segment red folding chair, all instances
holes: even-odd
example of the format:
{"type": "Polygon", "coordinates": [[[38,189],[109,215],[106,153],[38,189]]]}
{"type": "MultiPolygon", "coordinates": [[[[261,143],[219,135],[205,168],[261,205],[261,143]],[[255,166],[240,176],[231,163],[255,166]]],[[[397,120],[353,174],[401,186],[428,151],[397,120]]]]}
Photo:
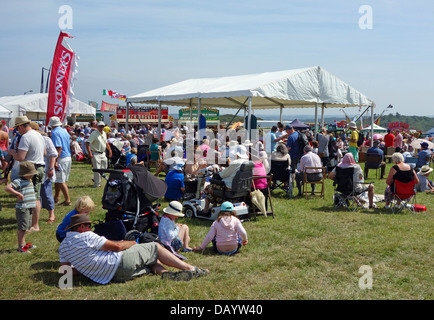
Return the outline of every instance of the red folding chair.
{"type": "Polygon", "coordinates": [[[414,178],[411,182],[405,183],[395,180],[394,182],[395,190],[392,194],[391,208],[393,213],[398,213],[405,209],[409,209],[413,213],[415,213],[414,207],[416,199],[415,182],[414,178]]]}

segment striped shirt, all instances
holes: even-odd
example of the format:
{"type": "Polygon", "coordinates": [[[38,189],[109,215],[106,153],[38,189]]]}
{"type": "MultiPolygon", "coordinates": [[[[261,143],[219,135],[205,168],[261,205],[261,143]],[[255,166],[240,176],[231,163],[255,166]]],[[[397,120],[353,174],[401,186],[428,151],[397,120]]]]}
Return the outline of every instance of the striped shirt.
{"type": "Polygon", "coordinates": [[[59,249],[59,261],[62,263],[69,263],[82,274],[95,282],[102,284],[106,284],[110,282],[116,272],[122,257],[122,252],[103,251],[99,249],[107,242],[106,238],[98,235],[91,231],[81,233],[73,231],[71,231],[66,234],[66,238],[61,242],[59,249]]]}
{"type": "Polygon", "coordinates": [[[12,181],[11,185],[16,191],[21,193],[24,197],[24,199],[22,200],[17,201],[16,206],[16,208],[24,209],[25,208],[35,208],[36,206],[36,195],[34,190],[34,186],[31,180],[28,180],[24,178],[19,178],[12,181]]]}

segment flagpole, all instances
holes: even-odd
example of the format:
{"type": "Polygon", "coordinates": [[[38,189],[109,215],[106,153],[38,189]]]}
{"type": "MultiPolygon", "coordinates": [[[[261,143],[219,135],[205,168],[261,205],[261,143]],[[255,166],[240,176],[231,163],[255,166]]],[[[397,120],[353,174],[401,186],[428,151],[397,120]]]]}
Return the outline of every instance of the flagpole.
{"type": "MultiPolygon", "coordinates": [[[[388,107],[384,109],[380,116],[375,120],[375,123],[381,118],[386,110],[390,108],[394,108],[392,107],[394,106],[390,105],[388,107]]],[[[378,123],[377,125],[379,125],[378,123]]]]}

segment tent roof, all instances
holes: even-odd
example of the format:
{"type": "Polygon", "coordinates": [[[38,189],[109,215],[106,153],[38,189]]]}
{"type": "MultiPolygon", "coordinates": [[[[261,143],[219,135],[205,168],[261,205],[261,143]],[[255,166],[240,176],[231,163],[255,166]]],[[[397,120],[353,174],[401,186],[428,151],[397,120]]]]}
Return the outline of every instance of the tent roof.
{"type": "Polygon", "coordinates": [[[10,119],[11,117],[12,111],[11,111],[8,109],[4,107],[0,104],[0,118],[5,118],[10,119]]]}
{"type": "MultiPolygon", "coordinates": [[[[21,112],[40,112],[45,113],[47,112],[48,98],[48,93],[39,93],[35,94],[31,94],[12,96],[8,96],[0,97],[0,105],[11,111],[18,110],[21,112]]],[[[70,114],[75,114],[96,115],[96,109],[85,103],[81,101],[71,97],[70,114]]]]}
{"type": "MultiPolygon", "coordinates": [[[[377,125],[374,123],[373,125],[374,131],[380,131],[387,132],[388,129],[377,125]]],[[[362,129],[362,131],[370,131],[371,129],[371,125],[368,126],[362,129]]]]}
{"type": "Polygon", "coordinates": [[[221,108],[238,108],[245,104],[248,97],[252,97],[252,109],[289,108],[313,108],[316,103],[323,104],[327,107],[341,107],[369,106],[373,101],[319,66],[314,67],[237,76],[213,78],[191,79],[128,97],[127,102],[153,104],[160,102],[165,105],[196,107],[200,97],[202,106],[221,108]]]}
{"type": "Polygon", "coordinates": [[[310,126],[304,123],[297,119],[294,120],[289,124],[293,127],[297,129],[304,128],[310,128],[310,126]]]}

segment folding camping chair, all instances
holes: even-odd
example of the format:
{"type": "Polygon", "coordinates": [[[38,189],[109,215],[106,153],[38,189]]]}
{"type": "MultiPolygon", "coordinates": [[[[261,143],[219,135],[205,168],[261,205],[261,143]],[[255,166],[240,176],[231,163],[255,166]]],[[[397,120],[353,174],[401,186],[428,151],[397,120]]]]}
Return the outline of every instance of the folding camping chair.
{"type": "Polygon", "coordinates": [[[366,156],[365,160],[364,175],[365,179],[367,179],[369,174],[369,169],[375,169],[376,171],[376,178],[378,178],[378,170],[381,170],[382,159],[382,155],[375,153],[367,153],[366,156]]]}
{"type": "Polygon", "coordinates": [[[414,206],[416,202],[415,180],[410,181],[412,182],[405,183],[395,180],[394,183],[394,191],[391,198],[390,208],[391,208],[393,213],[398,213],[406,209],[410,210],[413,213],[415,213],[414,206]]]}
{"type": "Polygon", "coordinates": [[[416,157],[407,156],[405,159],[405,163],[409,164],[412,169],[414,169],[416,165],[418,158],[416,157]]]}
{"type": "Polygon", "coordinates": [[[303,178],[302,193],[306,198],[306,200],[309,195],[318,195],[324,199],[325,199],[325,191],[324,186],[325,188],[326,168],[324,167],[305,167],[305,170],[303,174],[303,178]],[[322,177],[322,179],[317,181],[309,181],[308,178],[308,169],[311,173],[313,171],[310,171],[316,169],[321,169],[322,177]],[[308,188],[308,184],[314,185],[318,184],[322,186],[320,191],[314,190],[316,191],[309,191],[308,188]]]}
{"type": "Polygon", "coordinates": [[[353,177],[354,172],[354,168],[350,167],[348,168],[344,168],[336,167],[336,175],[333,182],[334,190],[334,208],[344,207],[351,211],[356,211],[358,207],[362,207],[361,201],[359,199],[360,193],[356,192],[354,188],[353,177]]]}
{"type": "Polygon", "coordinates": [[[289,167],[289,160],[281,161],[271,160],[271,166],[269,174],[272,175],[272,180],[271,191],[278,189],[278,188],[286,192],[287,196],[291,198],[293,197],[293,181],[291,171],[288,167],[289,167]]]}

